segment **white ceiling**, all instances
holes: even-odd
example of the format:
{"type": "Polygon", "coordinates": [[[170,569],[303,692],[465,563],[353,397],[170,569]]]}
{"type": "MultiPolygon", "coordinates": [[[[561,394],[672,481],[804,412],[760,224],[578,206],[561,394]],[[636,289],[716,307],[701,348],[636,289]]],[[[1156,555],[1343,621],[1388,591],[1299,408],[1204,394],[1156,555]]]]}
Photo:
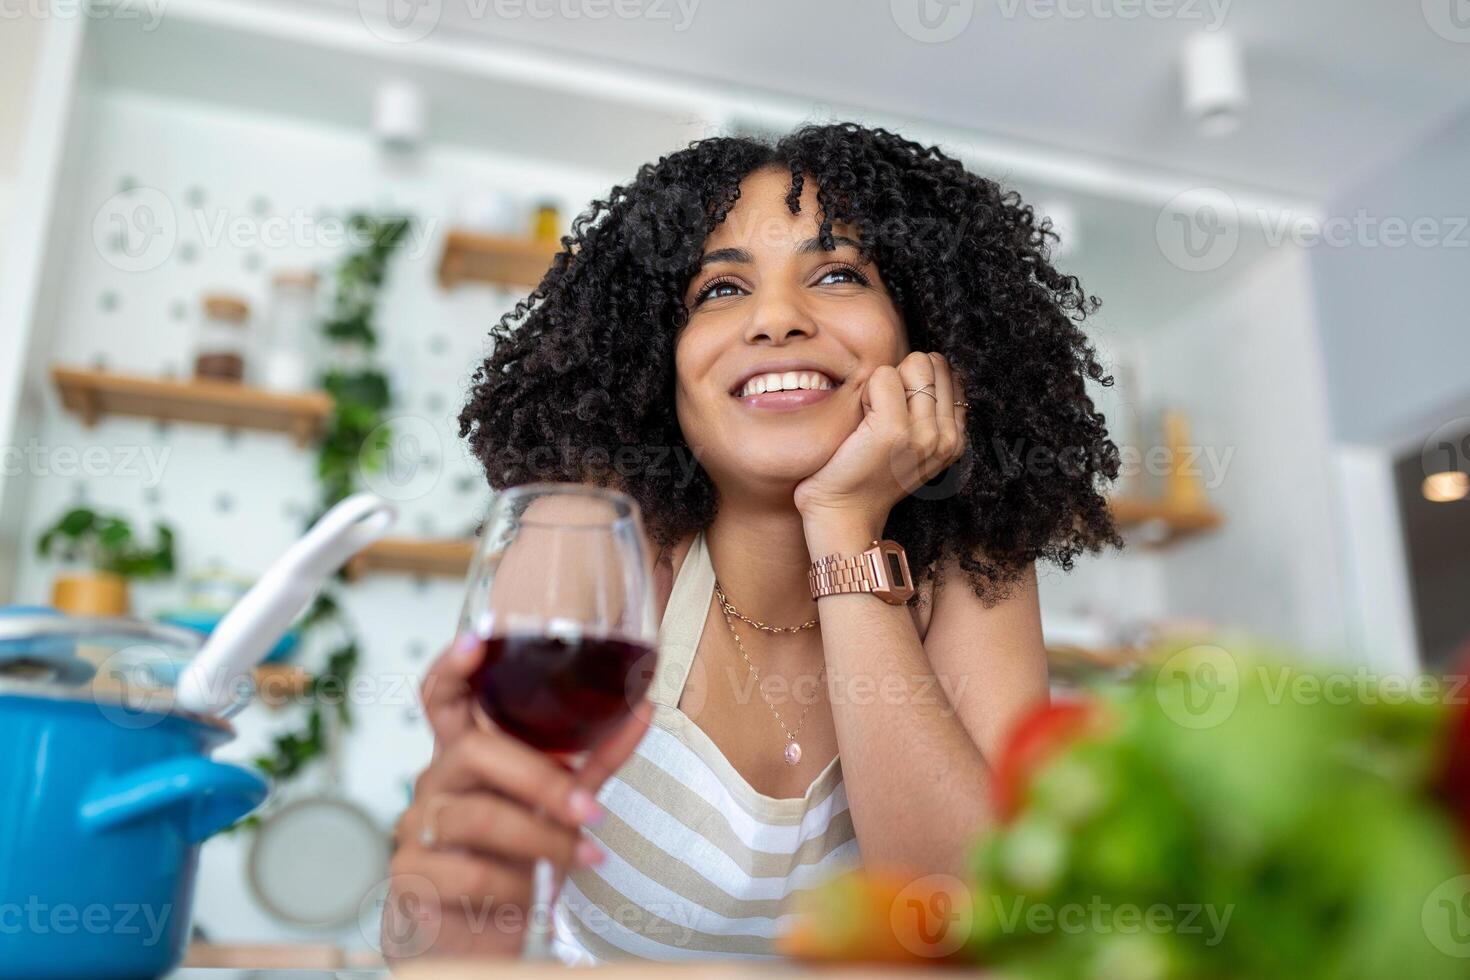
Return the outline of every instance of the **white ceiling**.
{"type": "Polygon", "coordinates": [[[1104,300],[1100,327],[1130,333],[1172,323],[1273,251],[1255,214],[1309,215],[1470,106],[1470,29],[1457,30],[1448,15],[1458,0],[864,0],[316,0],[370,20],[372,9],[433,11],[432,40],[492,40],[498,49],[538,50],[574,65],[629,69],[645,85],[672,85],[781,101],[814,119],[842,118],[936,131],[916,138],[936,139],[976,169],[1020,189],[1034,205],[1058,198],[1076,213],[1076,247],[1058,262],[1104,300]],[[1231,32],[1242,46],[1251,101],[1238,131],[1222,140],[1199,136],[1181,109],[1179,55],[1190,34],[1218,27],[1231,32]],[[1202,271],[1183,268],[1166,253],[1160,206],[1180,189],[1224,186],[1240,207],[1240,239],[1228,261],[1202,271]],[[926,14],[959,31],[950,40],[927,44],[899,25],[912,23],[921,3],[926,14]],[[621,8],[648,12],[632,18],[592,14],[621,8]],[[1166,16],[1121,15],[1153,10],[1166,16]]]}
{"type": "MultiPolygon", "coordinates": [[[[1470,105],[1470,29],[1460,44],[1436,32],[1427,11],[1466,0],[871,0],[562,0],[178,0],[169,10],[193,10],[208,23],[248,23],[251,29],[213,45],[184,45],[203,60],[186,71],[189,91],[204,99],[214,77],[231,92],[259,89],[276,111],[336,118],[365,118],[372,78],[341,68],[347,51],[407,69],[429,91],[435,139],[473,144],[488,128],[534,150],[555,143],[555,158],[577,160],[575,148],[618,163],[617,175],[688,140],[677,124],[689,105],[714,101],[766,123],[774,104],[814,119],[854,117],[945,144],[982,172],[1019,188],[1034,205],[1060,199],[1076,213],[1076,247],[1059,263],[1104,299],[1104,324],[1127,332],[1171,323],[1271,250],[1257,227],[1243,221],[1238,248],[1220,266],[1193,272],[1165,252],[1160,206],[1179,189],[1219,183],[1229,189],[1245,218],[1257,208],[1311,210],[1470,105]],[[1252,101],[1240,130],[1222,141],[1198,136],[1180,109],[1178,55],[1184,37],[1215,24],[1219,16],[1244,47],[1252,101]],[[424,44],[383,43],[370,24],[389,3],[400,17],[430,12],[433,26],[424,44]],[[342,27],[337,61],[294,42],[309,9],[342,27]],[[919,5],[964,27],[948,41],[925,44],[899,26],[919,5]],[[499,57],[490,91],[436,83],[472,59],[499,57]],[[598,98],[623,99],[632,91],[655,118],[660,101],[674,107],[664,124],[639,127],[628,109],[603,117],[598,98]],[[575,73],[561,91],[580,102],[559,110],[533,93],[575,73]],[[1118,12],[1152,9],[1174,16],[1122,18],[1118,12]],[[593,14],[632,8],[648,14],[635,19],[593,14]],[[253,65],[246,79],[210,66],[253,65]],[[507,117],[507,99],[526,117],[507,117]],[[258,13],[237,19],[240,6],[258,13]]],[[[180,66],[160,61],[150,81],[148,48],[172,33],[211,33],[187,16],[168,18],[157,34],[123,38],[123,73],[144,89],[180,93],[180,66]]],[[[36,33],[23,19],[0,30],[0,82],[25,69],[36,33]]],[[[13,148],[19,99],[0,99],[0,175],[13,148]]]]}
{"type": "Polygon", "coordinates": [[[443,4],[435,30],[446,35],[463,32],[743,89],[794,97],[820,107],[854,107],[1128,164],[1209,177],[1298,198],[1320,200],[1412,143],[1461,106],[1470,105],[1470,30],[1460,44],[1436,33],[1430,19],[1436,4],[1448,9],[1462,0],[873,0],[863,3],[759,0],[319,0],[340,5],[391,3],[405,9],[443,4]],[[1240,131],[1223,141],[1198,137],[1180,111],[1178,53],[1184,37],[1219,23],[1242,42],[1253,101],[1240,131]],[[897,23],[917,6],[964,28],[951,40],[927,44],[907,34],[897,23]],[[593,16],[593,11],[646,10],[643,17],[593,16]],[[1120,16],[1127,11],[1167,12],[1166,17],[1120,16]]]}

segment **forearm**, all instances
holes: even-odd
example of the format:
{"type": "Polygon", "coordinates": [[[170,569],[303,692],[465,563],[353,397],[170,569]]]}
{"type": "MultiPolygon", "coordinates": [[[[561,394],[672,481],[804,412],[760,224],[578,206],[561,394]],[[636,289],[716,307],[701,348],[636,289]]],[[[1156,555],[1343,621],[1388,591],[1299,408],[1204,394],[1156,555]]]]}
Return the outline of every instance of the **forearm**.
{"type": "MultiPolygon", "coordinates": [[[[930,664],[907,607],[890,605],[869,594],[823,596],[819,609],[830,696],[850,809],[865,863],[894,864],[929,871],[956,871],[963,866],[966,850],[988,817],[989,768],[957,713],[957,703],[975,682],[972,677],[938,676],[930,664]]],[[[876,535],[868,528],[835,522],[809,522],[807,537],[811,555],[852,554],[865,549],[876,535]]]]}

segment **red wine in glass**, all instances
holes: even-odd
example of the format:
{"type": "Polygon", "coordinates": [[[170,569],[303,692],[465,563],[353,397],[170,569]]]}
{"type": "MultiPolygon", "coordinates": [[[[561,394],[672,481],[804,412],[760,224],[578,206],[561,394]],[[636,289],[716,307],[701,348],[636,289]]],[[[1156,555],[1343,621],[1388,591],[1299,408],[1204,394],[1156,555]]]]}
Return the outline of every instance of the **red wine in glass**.
{"type": "Polygon", "coordinates": [[[483,661],[469,681],[478,701],[489,718],[503,730],[542,751],[561,755],[589,751],[610,731],[625,720],[632,706],[640,702],[650,683],[654,651],[650,646],[615,638],[549,636],[542,634],[512,634],[482,639],[483,661]]]}

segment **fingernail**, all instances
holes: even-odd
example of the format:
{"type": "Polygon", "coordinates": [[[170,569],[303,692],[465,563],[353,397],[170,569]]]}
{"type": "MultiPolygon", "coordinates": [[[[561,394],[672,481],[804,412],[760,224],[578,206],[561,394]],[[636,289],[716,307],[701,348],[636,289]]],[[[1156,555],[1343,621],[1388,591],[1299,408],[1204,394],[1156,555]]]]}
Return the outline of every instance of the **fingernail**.
{"type": "Polygon", "coordinates": [[[593,867],[601,865],[607,859],[604,851],[592,842],[584,839],[578,842],[575,849],[575,862],[582,867],[593,867]]]}
{"type": "Polygon", "coordinates": [[[569,801],[569,809],[573,817],[577,822],[591,826],[597,826],[603,821],[604,812],[591,793],[584,788],[578,788],[572,791],[569,801]]]}
{"type": "Polygon", "coordinates": [[[480,643],[477,637],[470,634],[462,634],[457,636],[453,644],[452,649],[455,659],[461,662],[468,662],[477,654],[480,643]]]}

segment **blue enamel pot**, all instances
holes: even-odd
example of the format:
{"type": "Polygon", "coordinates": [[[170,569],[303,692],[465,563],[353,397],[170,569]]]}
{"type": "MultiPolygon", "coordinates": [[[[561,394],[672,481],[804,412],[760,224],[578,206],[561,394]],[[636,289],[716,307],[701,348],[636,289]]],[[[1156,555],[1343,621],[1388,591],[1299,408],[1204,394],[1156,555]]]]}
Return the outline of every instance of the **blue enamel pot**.
{"type": "Polygon", "coordinates": [[[199,845],[212,834],[234,823],[264,800],[268,785],[252,771],[212,760],[210,754],[234,735],[227,720],[175,708],[171,691],[139,682],[140,669],[198,641],[197,633],[128,620],[70,619],[27,609],[24,616],[0,614],[0,950],[0,975],[34,978],[125,978],[161,976],[179,964],[188,942],[199,845]],[[94,666],[93,677],[76,669],[79,663],[94,666]]]}

